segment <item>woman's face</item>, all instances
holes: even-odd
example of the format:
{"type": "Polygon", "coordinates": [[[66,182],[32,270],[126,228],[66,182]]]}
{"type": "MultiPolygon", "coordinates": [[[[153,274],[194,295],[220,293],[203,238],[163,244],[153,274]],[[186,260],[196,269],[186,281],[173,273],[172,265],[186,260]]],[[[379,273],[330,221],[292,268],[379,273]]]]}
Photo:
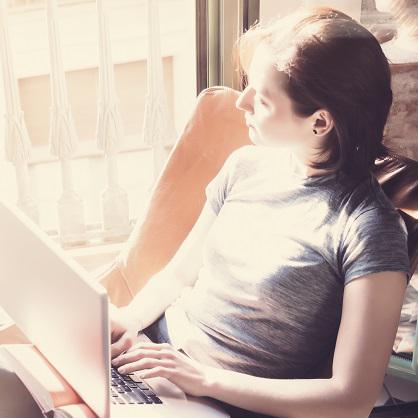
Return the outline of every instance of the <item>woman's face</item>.
{"type": "Polygon", "coordinates": [[[295,115],[291,107],[291,101],[281,87],[281,78],[287,76],[275,68],[271,59],[272,55],[270,50],[263,44],[259,44],[254,52],[248,72],[248,85],[241,93],[235,104],[237,108],[245,112],[246,123],[249,128],[249,137],[253,143],[275,147],[279,146],[300,145],[312,140],[313,119],[295,115]]]}

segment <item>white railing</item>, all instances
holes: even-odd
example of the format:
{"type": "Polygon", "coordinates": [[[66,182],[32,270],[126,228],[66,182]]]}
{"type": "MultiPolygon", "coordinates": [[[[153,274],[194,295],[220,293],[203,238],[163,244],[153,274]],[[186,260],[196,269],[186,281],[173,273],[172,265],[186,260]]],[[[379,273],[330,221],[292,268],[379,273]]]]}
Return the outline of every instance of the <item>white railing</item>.
{"type": "Polygon", "coordinates": [[[72,162],[76,149],[78,140],[72,112],[69,103],[62,57],[61,39],[60,37],[58,11],[56,0],[47,0],[47,19],[50,54],[51,72],[50,77],[51,83],[51,119],[49,138],[51,154],[60,160],[62,173],[62,194],[57,203],[60,239],[63,244],[80,243],[85,242],[85,227],[83,203],[73,187],[72,162]]]}
{"type": "MultiPolygon", "coordinates": [[[[25,125],[18,92],[18,76],[14,69],[11,51],[13,46],[8,36],[8,27],[7,16],[11,9],[20,6],[44,7],[48,32],[51,87],[51,113],[49,139],[51,155],[61,163],[62,181],[62,194],[57,204],[60,240],[63,245],[86,244],[89,238],[88,227],[85,222],[83,202],[74,187],[72,165],[78,141],[77,134],[68,98],[60,35],[60,4],[57,0],[35,1],[12,1],[0,0],[0,15],[1,37],[0,41],[6,109],[6,156],[13,163],[16,172],[19,206],[36,221],[40,221],[36,202],[30,193],[28,169],[27,165],[31,150],[29,135],[25,125]]],[[[97,0],[98,43],[99,59],[98,65],[99,73],[96,136],[96,148],[106,157],[107,173],[106,187],[101,196],[102,218],[101,232],[103,240],[126,237],[133,227],[129,221],[129,205],[127,193],[119,184],[118,175],[118,153],[123,135],[123,127],[118,108],[118,102],[114,80],[107,7],[107,0],[97,0]]],[[[174,124],[170,117],[164,86],[160,45],[160,32],[158,10],[158,0],[147,0],[148,13],[147,90],[143,130],[144,143],[153,149],[154,161],[153,179],[157,178],[166,158],[164,146],[176,139],[174,124]]]]}
{"type": "Polygon", "coordinates": [[[148,91],[144,116],[143,133],[144,141],[153,148],[154,180],[156,180],[161,169],[164,158],[164,145],[172,142],[175,136],[175,132],[173,123],[169,116],[168,108],[165,93],[164,95],[163,70],[161,58],[160,35],[160,31],[158,7],[158,0],[148,0],[148,48],[147,75],[148,91]]]}
{"type": "Polygon", "coordinates": [[[39,219],[38,209],[30,192],[28,170],[28,163],[31,146],[28,133],[22,111],[19,96],[17,80],[15,74],[8,31],[7,15],[5,8],[4,0],[0,0],[0,48],[4,86],[5,100],[5,117],[6,121],[5,152],[6,158],[15,165],[18,195],[18,206],[24,211],[37,223],[39,219]]]}
{"type": "Polygon", "coordinates": [[[123,133],[122,120],[119,112],[114,82],[114,77],[109,30],[107,19],[106,0],[97,0],[98,23],[99,33],[99,89],[98,112],[97,130],[96,134],[98,143],[98,148],[104,151],[107,161],[107,186],[102,195],[103,227],[107,238],[122,236],[129,232],[129,206],[127,193],[119,186],[118,177],[117,152],[118,152],[123,133]]]}

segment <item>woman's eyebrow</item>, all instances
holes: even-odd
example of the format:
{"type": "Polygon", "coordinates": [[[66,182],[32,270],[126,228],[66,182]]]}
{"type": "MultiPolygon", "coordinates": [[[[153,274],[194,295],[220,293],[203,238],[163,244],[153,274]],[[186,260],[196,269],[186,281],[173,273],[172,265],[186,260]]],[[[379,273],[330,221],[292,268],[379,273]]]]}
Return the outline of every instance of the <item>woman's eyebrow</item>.
{"type": "Polygon", "coordinates": [[[270,91],[266,89],[262,89],[261,91],[260,89],[260,92],[266,99],[271,100],[272,100],[272,97],[270,91]]]}
{"type": "MultiPolygon", "coordinates": [[[[267,99],[270,100],[272,100],[272,97],[270,93],[267,89],[263,88],[265,89],[260,89],[259,92],[261,94],[267,99]]],[[[250,81],[250,79],[249,72],[246,73],[247,77],[248,84],[253,84],[250,81]]]]}

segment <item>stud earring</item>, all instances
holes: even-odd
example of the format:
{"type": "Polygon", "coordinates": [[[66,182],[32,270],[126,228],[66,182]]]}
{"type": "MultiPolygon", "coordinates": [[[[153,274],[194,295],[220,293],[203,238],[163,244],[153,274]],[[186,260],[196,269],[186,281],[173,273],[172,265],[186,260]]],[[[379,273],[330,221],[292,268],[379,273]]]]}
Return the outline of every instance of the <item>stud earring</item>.
{"type": "Polygon", "coordinates": [[[317,134],[317,130],[315,129],[313,129],[314,134],[317,134]]]}

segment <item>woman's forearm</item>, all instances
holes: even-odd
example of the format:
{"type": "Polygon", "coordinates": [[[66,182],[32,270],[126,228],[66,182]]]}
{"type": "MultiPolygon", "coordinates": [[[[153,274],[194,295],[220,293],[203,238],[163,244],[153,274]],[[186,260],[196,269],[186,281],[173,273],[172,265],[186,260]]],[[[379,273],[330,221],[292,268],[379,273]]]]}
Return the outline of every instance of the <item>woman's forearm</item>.
{"type": "Polygon", "coordinates": [[[369,414],[347,392],[342,390],[340,385],[332,378],[326,379],[271,379],[253,376],[233,371],[210,367],[207,367],[207,383],[205,391],[205,395],[245,409],[276,417],[287,418],[366,418],[369,414]]]}
{"type": "Polygon", "coordinates": [[[169,270],[163,269],[152,276],[144,286],[124,309],[129,312],[130,317],[138,324],[138,330],[142,330],[155,321],[158,317],[164,313],[166,309],[182,292],[186,286],[186,284],[177,279],[169,270]]]}

